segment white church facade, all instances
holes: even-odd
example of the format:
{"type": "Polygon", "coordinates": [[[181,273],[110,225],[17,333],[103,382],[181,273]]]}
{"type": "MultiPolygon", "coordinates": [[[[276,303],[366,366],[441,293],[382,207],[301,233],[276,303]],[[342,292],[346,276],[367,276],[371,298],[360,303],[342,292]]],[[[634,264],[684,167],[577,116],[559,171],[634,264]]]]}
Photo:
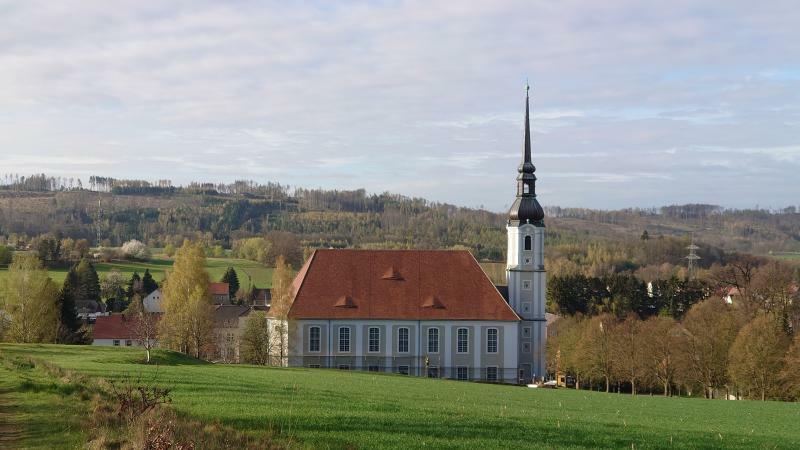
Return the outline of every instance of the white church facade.
{"type": "Polygon", "coordinates": [[[518,170],[516,199],[510,211],[507,226],[508,246],[506,267],[508,286],[495,286],[468,251],[402,250],[345,250],[323,249],[315,251],[300,270],[293,284],[294,300],[289,311],[289,365],[296,366],[395,373],[442,378],[512,383],[527,383],[545,376],[546,319],[545,314],[544,213],[536,198],[534,167],[531,160],[529,100],[526,94],[523,158],[518,170]]]}

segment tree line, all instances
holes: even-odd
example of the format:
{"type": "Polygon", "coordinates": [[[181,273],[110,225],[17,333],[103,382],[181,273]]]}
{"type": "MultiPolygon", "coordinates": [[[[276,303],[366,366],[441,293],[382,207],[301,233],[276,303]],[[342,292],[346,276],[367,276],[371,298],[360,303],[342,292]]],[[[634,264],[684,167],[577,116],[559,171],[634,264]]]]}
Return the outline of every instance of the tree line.
{"type": "Polygon", "coordinates": [[[548,365],[554,373],[567,377],[578,388],[594,388],[630,392],[659,392],[665,395],[679,394],[704,396],[710,398],[729,396],[758,399],[800,399],[800,298],[797,273],[790,265],[739,254],[725,265],[716,265],[709,270],[704,281],[691,281],[683,279],[656,280],[648,289],[634,277],[589,278],[582,275],[559,278],[548,289],[549,300],[562,316],[548,330],[548,365]]]}

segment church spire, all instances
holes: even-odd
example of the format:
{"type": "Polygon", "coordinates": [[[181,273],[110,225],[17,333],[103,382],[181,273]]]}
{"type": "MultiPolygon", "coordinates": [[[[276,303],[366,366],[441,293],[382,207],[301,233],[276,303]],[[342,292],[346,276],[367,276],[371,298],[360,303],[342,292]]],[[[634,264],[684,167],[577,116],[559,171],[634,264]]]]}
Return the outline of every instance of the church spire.
{"type": "Polygon", "coordinates": [[[517,185],[517,197],[509,213],[509,220],[514,223],[525,223],[542,224],[544,213],[542,208],[536,199],[535,187],[536,177],[534,173],[536,169],[532,162],[531,153],[530,115],[529,98],[529,94],[530,86],[526,82],[525,115],[523,157],[522,161],[518,168],[517,185]]]}
{"type": "Polygon", "coordinates": [[[535,172],[535,167],[532,163],[531,156],[531,137],[530,128],[529,95],[530,85],[526,82],[526,97],[525,112],[524,135],[524,139],[523,160],[518,170],[521,173],[531,173],[535,172]]]}

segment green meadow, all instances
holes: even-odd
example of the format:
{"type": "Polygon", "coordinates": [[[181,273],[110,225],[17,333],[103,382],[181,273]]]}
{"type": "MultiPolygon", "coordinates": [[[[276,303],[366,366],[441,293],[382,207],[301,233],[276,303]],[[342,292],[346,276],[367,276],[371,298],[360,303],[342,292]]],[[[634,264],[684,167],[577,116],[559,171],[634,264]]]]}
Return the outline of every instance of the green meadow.
{"type": "MultiPolygon", "coordinates": [[[[141,377],[172,389],[173,408],[205,422],[217,422],[254,434],[276,434],[278,438],[305,448],[718,448],[800,448],[800,403],[730,401],[613,394],[568,390],[551,390],[418,378],[395,375],[302,368],[278,368],[207,364],[162,350],[156,353],[157,364],[141,365],[142,351],[137,349],[42,345],[0,345],[0,357],[6,361],[31,357],[95,378],[120,379],[141,377]]],[[[27,394],[11,392],[20,398],[27,394]]]]}
{"type": "MultiPolygon", "coordinates": [[[[259,263],[242,259],[228,258],[206,258],[206,268],[211,277],[212,281],[219,281],[228,267],[233,267],[236,271],[242,288],[246,290],[253,284],[260,288],[271,287],[272,268],[268,268],[259,263]]],[[[171,268],[173,260],[164,258],[155,258],[148,261],[138,261],[116,260],[107,263],[101,262],[95,263],[95,267],[100,276],[113,270],[119,271],[125,278],[129,278],[135,271],[142,275],[146,269],[149,269],[156,281],[161,282],[164,278],[165,272],[171,268]]],[[[50,276],[56,283],[61,284],[66,276],[68,269],[49,269],[50,276]]],[[[8,269],[3,266],[0,270],[0,278],[4,277],[8,269]]]]}

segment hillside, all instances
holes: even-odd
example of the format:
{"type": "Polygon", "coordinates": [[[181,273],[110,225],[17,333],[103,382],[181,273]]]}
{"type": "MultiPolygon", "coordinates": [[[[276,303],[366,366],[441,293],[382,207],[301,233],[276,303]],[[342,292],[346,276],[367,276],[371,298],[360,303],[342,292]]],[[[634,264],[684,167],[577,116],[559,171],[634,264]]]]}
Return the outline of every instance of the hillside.
{"type": "Polygon", "coordinates": [[[568,390],[547,390],[333,370],[197,364],[171,358],[170,353],[159,351],[156,356],[161,365],[139,365],[143,354],[135,349],[42,345],[1,345],[0,358],[19,375],[31,367],[7,362],[30,357],[97,378],[116,379],[139,377],[172,388],[173,407],[205,422],[216,421],[250,433],[275,433],[278,440],[292,439],[304,447],[357,448],[551,448],[555,447],[672,448],[726,447],[731,448],[796,448],[800,443],[796,424],[800,416],[800,405],[792,403],[738,401],[732,402],[610,394],[568,390]]]}
{"type": "MultiPolygon", "coordinates": [[[[448,248],[458,246],[470,248],[480,260],[503,261],[505,249],[505,214],[460,207],[386,193],[369,195],[364,190],[340,191],[294,189],[274,184],[260,185],[249,182],[239,182],[229,185],[195,184],[185,188],[151,186],[148,182],[114,180],[108,184],[92,183],[93,190],[75,189],[31,183],[0,186],[0,236],[54,234],[67,237],[89,239],[91,243],[117,246],[129,239],[140,239],[155,247],[178,243],[185,237],[229,247],[232,240],[275,230],[292,232],[300,237],[306,247],[448,248]],[[99,231],[101,242],[95,242],[99,231]]],[[[598,241],[630,241],[638,239],[646,229],[651,237],[672,236],[687,242],[692,233],[701,245],[727,251],[746,252],[761,255],[782,253],[790,258],[800,251],[800,213],[793,207],[777,211],[755,210],[730,210],[711,205],[683,205],[658,208],[608,211],[546,206],[548,239],[552,245],[598,241]]]]}

